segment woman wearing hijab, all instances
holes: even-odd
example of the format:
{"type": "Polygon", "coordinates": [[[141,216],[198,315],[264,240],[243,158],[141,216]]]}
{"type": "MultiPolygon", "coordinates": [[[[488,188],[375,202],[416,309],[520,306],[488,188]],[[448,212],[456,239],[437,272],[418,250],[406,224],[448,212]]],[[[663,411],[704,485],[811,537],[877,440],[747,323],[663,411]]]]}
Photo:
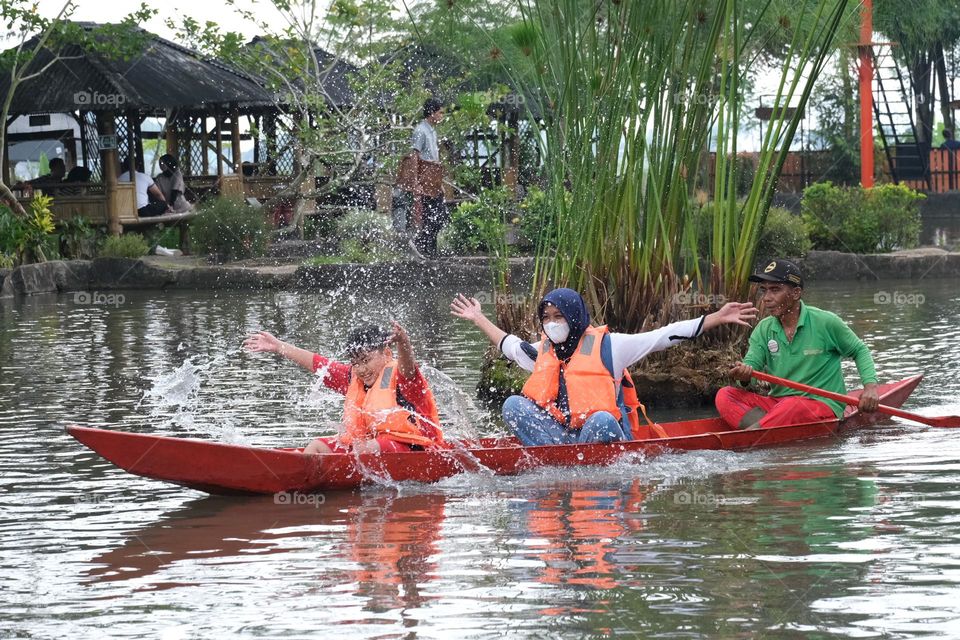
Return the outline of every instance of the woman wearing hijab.
{"type": "Polygon", "coordinates": [[[521,394],[509,397],[503,407],[503,419],[525,446],[600,442],[605,443],[631,439],[637,426],[636,409],[639,405],[626,369],[648,355],[697,336],[719,325],[730,323],[748,326],[758,313],[752,303],[728,303],[717,312],[697,318],[673,323],[657,330],[635,334],[610,333],[605,326],[592,327],[588,310],[582,296],[571,289],[562,288],[548,292],[537,307],[543,338],[538,342],[531,344],[500,329],[483,314],[479,300],[460,295],[451,304],[451,314],[476,324],[506,357],[531,373],[521,394]]]}

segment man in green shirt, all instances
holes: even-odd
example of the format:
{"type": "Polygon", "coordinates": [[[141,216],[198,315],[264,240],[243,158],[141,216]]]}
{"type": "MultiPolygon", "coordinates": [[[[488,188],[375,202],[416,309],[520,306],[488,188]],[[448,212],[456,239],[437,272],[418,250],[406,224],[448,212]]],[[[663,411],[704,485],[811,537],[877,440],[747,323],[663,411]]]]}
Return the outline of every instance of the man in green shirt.
{"type": "MultiPolygon", "coordinates": [[[[743,383],[748,383],[754,370],[764,371],[772,375],[836,393],[847,393],[840,365],[844,357],[855,359],[864,390],[860,398],[859,409],[866,412],[874,412],[879,404],[876,373],[870,350],[836,314],[802,303],[803,279],[799,268],[789,260],[777,259],[750,277],[750,281],[760,283],[761,305],[769,315],[759,322],[751,334],[747,355],[730,372],[731,377],[743,383]]],[[[724,387],[718,392],[715,402],[720,415],[731,428],[751,429],[828,420],[842,416],[845,406],[841,403],[774,384],[768,397],[735,387],[724,387]]]]}

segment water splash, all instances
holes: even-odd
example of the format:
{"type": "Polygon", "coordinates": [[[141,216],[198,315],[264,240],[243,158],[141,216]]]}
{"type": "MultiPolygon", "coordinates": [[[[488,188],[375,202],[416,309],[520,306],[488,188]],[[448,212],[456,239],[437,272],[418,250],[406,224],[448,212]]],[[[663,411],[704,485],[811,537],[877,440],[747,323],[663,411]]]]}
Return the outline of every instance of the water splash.
{"type": "Polygon", "coordinates": [[[430,385],[442,416],[441,420],[446,438],[476,439],[489,433],[493,426],[490,413],[477,407],[473,397],[467,393],[448,375],[439,369],[426,365],[421,365],[421,370],[430,385]]]}
{"type": "Polygon", "coordinates": [[[144,391],[142,400],[151,399],[156,401],[155,407],[158,409],[173,408],[180,410],[188,410],[194,408],[201,383],[201,371],[209,367],[209,365],[201,366],[194,363],[194,356],[190,356],[180,366],[169,373],[160,375],[155,378],[149,378],[152,384],[151,388],[144,391]]]}
{"type": "MultiPolygon", "coordinates": [[[[230,360],[240,352],[239,347],[227,351],[202,363],[195,361],[202,356],[192,355],[187,357],[181,365],[172,371],[148,379],[151,383],[150,388],[144,390],[138,407],[149,400],[151,417],[162,426],[173,426],[182,429],[195,430],[197,426],[196,417],[201,410],[199,399],[201,389],[205,375],[214,367],[230,360]]],[[[224,425],[212,429],[227,437],[230,442],[240,437],[238,428],[224,425]]]]}

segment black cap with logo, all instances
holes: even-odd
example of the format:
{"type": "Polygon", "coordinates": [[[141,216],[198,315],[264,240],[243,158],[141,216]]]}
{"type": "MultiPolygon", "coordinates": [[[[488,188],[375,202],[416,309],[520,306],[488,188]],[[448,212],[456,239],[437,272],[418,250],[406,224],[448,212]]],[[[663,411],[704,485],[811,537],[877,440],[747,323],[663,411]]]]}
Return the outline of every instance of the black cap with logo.
{"type": "Polygon", "coordinates": [[[754,282],[773,282],[782,283],[801,288],[804,286],[802,274],[798,266],[794,263],[790,261],[782,259],[777,259],[772,261],[764,267],[749,277],[749,281],[754,282]]]}

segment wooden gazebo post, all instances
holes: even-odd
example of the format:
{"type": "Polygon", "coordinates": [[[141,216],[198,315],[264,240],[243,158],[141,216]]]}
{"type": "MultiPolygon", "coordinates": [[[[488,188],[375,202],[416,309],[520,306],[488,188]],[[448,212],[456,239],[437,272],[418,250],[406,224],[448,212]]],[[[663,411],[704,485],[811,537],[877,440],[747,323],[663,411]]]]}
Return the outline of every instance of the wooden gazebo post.
{"type": "Polygon", "coordinates": [[[179,156],[179,143],[177,127],[177,121],[176,117],[171,117],[167,119],[165,130],[165,137],[166,153],[178,158],[179,156]]]}
{"type": "MultiPolygon", "coordinates": [[[[117,236],[122,233],[122,226],[120,222],[120,212],[117,207],[115,194],[117,190],[117,168],[118,164],[116,152],[116,147],[108,149],[101,149],[101,171],[105,186],[106,198],[108,230],[111,235],[117,236]]],[[[109,111],[107,112],[96,112],[98,133],[101,135],[116,136],[115,117],[115,112],[109,111]]]]}
{"type": "Polygon", "coordinates": [[[240,117],[239,110],[235,108],[231,112],[231,136],[232,154],[235,174],[239,175],[242,183],[243,175],[241,167],[242,161],[242,156],[240,146],[241,135],[240,132],[240,117]]]}
{"type": "Polygon", "coordinates": [[[215,113],[216,139],[217,167],[217,172],[218,178],[222,180],[224,173],[223,142],[222,128],[223,122],[221,113],[218,109],[215,113]]]}
{"type": "Polygon", "coordinates": [[[208,156],[209,138],[209,134],[207,128],[207,117],[201,114],[198,117],[201,124],[201,148],[202,170],[202,175],[209,175],[209,160],[208,156]]]}

